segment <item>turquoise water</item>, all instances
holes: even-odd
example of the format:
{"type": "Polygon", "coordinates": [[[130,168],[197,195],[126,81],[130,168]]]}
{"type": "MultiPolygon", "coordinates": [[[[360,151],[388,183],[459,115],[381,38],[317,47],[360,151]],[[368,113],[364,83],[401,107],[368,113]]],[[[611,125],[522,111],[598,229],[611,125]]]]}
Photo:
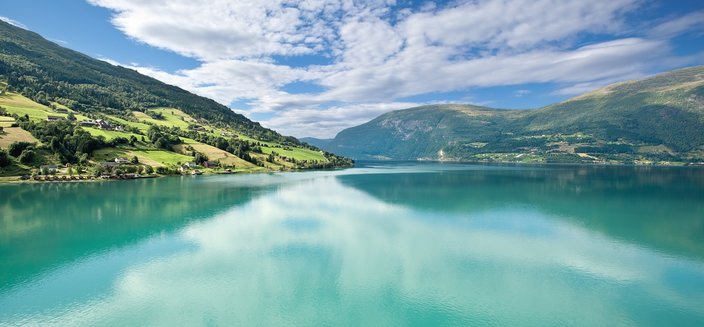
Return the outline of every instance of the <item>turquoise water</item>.
{"type": "Polygon", "coordinates": [[[74,184],[60,183],[0,186],[0,325],[190,326],[365,325],[372,326],[555,325],[612,326],[704,326],[704,169],[676,168],[598,167],[514,167],[396,163],[368,164],[349,170],[261,175],[183,177],[119,182],[74,184]]]}

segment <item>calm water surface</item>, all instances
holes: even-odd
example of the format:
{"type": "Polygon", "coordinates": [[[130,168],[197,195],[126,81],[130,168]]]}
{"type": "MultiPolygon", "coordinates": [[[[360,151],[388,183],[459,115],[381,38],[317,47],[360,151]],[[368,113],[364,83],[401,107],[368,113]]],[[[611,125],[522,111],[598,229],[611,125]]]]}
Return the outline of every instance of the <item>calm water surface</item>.
{"type": "Polygon", "coordinates": [[[473,325],[704,326],[704,170],[679,168],[585,167],[513,167],[424,164],[368,164],[354,170],[258,175],[169,178],[123,182],[75,184],[60,183],[0,186],[0,325],[195,326],[388,325],[444,326],[473,325]]]}

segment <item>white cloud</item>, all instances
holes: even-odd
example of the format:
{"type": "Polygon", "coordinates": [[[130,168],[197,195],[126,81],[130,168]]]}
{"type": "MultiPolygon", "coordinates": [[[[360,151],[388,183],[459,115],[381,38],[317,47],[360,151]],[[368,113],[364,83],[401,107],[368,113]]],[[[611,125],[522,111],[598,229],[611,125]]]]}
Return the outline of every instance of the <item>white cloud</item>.
{"type": "Polygon", "coordinates": [[[20,22],[4,16],[0,16],[0,20],[1,20],[10,24],[14,26],[19,27],[23,29],[28,29],[27,26],[20,22]]]}
{"type": "Polygon", "coordinates": [[[238,1],[190,1],[87,0],[113,11],[112,23],[134,40],[200,60],[200,67],[168,73],[153,67],[133,67],[141,72],[227,104],[245,99],[252,105],[251,112],[270,112],[275,117],[262,123],[287,134],[331,137],[340,129],[368,120],[380,113],[399,108],[403,98],[433,93],[465,90],[469,88],[530,83],[557,83],[565,87],[556,94],[567,94],[590,89],[604,82],[645,75],[695,58],[680,58],[672,55],[668,38],[701,25],[702,11],[672,19],[642,33],[622,34],[630,26],[626,16],[639,9],[643,0],[612,0],[607,2],[546,0],[458,1],[445,5],[424,5],[417,8],[403,8],[405,4],[392,1],[290,1],[286,0],[238,1]],[[324,91],[308,94],[290,94],[284,86],[293,82],[318,84],[324,91]],[[326,64],[291,65],[301,54],[328,59],[326,64]],[[582,44],[585,35],[599,35],[598,40],[582,44]]]}
{"type": "Polygon", "coordinates": [[[650,34],[657,37],[665,38],[674,36],[692,29],[696,29],[700,31],[704,31],[704,9],[699,11],[693,12],[678,18],[667,20],[653,29],[650,34]]]}
{"type": "Polygon", "coordinates": [[[278,115],[271,119],[262,121],[263,124],[277,130],[285,130],[294,135],[303,135],[315,137],[326,138],[332,137],[339,131],[343,129],[364,123],[377,116],[390,111],[418,106],[418,103],[406,102],[386,102],[382,103],[368,103],[354,104],[323,109],[320,109],[311,107],[303,109],[296,108],[283,111],[278,115]]]}

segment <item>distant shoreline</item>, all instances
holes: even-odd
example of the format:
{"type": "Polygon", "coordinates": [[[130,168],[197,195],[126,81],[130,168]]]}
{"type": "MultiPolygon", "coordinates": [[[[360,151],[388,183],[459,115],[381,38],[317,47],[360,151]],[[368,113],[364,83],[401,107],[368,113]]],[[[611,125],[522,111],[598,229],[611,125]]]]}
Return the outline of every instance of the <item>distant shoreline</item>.
{"type": "MultiPolygon", "coordinates": [[[[697,168],[704,169],[704,163],[664,164],[635,164],[613,163],[528,163],[506,162],[496,162],[432,160],[356,160],[356,164],[351,167],[332,169],[344,169],[349,168],[362,167],[366,164],[381,163],[388,164],[397,163],[401,164],[416,163],[441,164],[466,164],[488,166],[525,166],[529,167],[550,166],[573,166],[596,167],[636,167],[641,168],[645,167],[666,168],[671,168],[675,167],[684,168],[697,168]]],[[[57,183],[83,183],[123,181],[171,177],[193,176],[190,174],[156,175],[146,175],[135,178],[106,178],[96,177],[79,180],[68,179],[46,180],[21,179],[22,176],[6,176],[0,177],[0,185],[5,184],[34,184],[57,183]]],[[[304,170],[282,171],[241,171],[229,173],[221,172],[204,172],[201,176],[226,175],[258,174],[271,173],[283,173],[307,171],[321,171],[330,169],[308,169],[304,170]]]]}

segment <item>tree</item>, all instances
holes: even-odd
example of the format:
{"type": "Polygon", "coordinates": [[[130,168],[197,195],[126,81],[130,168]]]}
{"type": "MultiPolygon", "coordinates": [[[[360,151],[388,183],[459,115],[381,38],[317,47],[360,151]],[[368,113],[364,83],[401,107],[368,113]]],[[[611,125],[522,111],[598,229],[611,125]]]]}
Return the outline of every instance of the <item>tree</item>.
{"type": "Polygon", "coordinates": [[[5,167],[10,165],[11,163],[11,162],[10,158],[7,152],[1,149],[0,150],[0,167],[5,167]]]}
{"type": "Polygon", "coordinates": [[[137,138],[133,135],[131,136],[130,137],[130,145],[134,146],[137,141],[137,138]]]}
{"type": "Polygon", "coordinates": [[[14,157],[18,157],[25,149],[32,145],[32,143],[26,142],[13,142],[13,143],[9,145],[8,150],[9,154],[14,157]]]}
{"type": "Polygon", "coordinates": [[[72,167],[69,166],[67,172],[69,176],[73,176],[73,172],[74,174],[72,167]]]}
{"type": "Polygon", "coordinates": [[[84,164],[88,163],[88,155],[87,153],[83,153],[78,156],[78,160],[77,160],[79,165],[86,165],[84,164]]]}
{"type": "Polygon", "coordinates": [[[51,150],[54,152],[62,152],[62,147],[63,149],[60,139],[57,137],[55,136],[51,139],[50,144],[51,150]]]}
{"type": "Polygon", "coordinates": [[[195,154],[195,161],[197,164],[201,164],[209,160],[209,158],[203,154],[199,152],[195,154]]]}
{"type": "Polygon", "coordinates": [[[167,149],[171,148],[170,147],[170,145],[168,141],[165,137],[160,137],[156,140],[155,144],[158,148],[167,149]]]}
{"type": "Polygon", "coordinates": [[[93,176],[97,177],[103,174],[104,171],[105,173],[105,169],[101,165],[97,165],[93,167],[93,176]]]}
{"type": "Polygon", "coordinates": [[[70,113],[67,115],[67,119],[70,121],[76,121],[76,117],[75,117],[74,113],[70,112],[72,113],[70,113]]]}
{"type": "Polygon", "coordinates": [[[131,160],[131,163],[134,164],[138,164],[139,162],[139,160],[137,156],[133,156],[131,160]]]}
{"type": "Polygon", "coordinates": [[[20,154],[19,158],[18,158],[21,163],[26,164],[30,164],[34,161],[35,155],[35,153],[33,149],[29,148],[27,148],[20,154]]]}
{"type": "Polygon", "coordinates": [[[146,166],[146,170],[145,170],[147,174],[151,174],[155,171],[154,170],[151,166],[146,166]]]}

